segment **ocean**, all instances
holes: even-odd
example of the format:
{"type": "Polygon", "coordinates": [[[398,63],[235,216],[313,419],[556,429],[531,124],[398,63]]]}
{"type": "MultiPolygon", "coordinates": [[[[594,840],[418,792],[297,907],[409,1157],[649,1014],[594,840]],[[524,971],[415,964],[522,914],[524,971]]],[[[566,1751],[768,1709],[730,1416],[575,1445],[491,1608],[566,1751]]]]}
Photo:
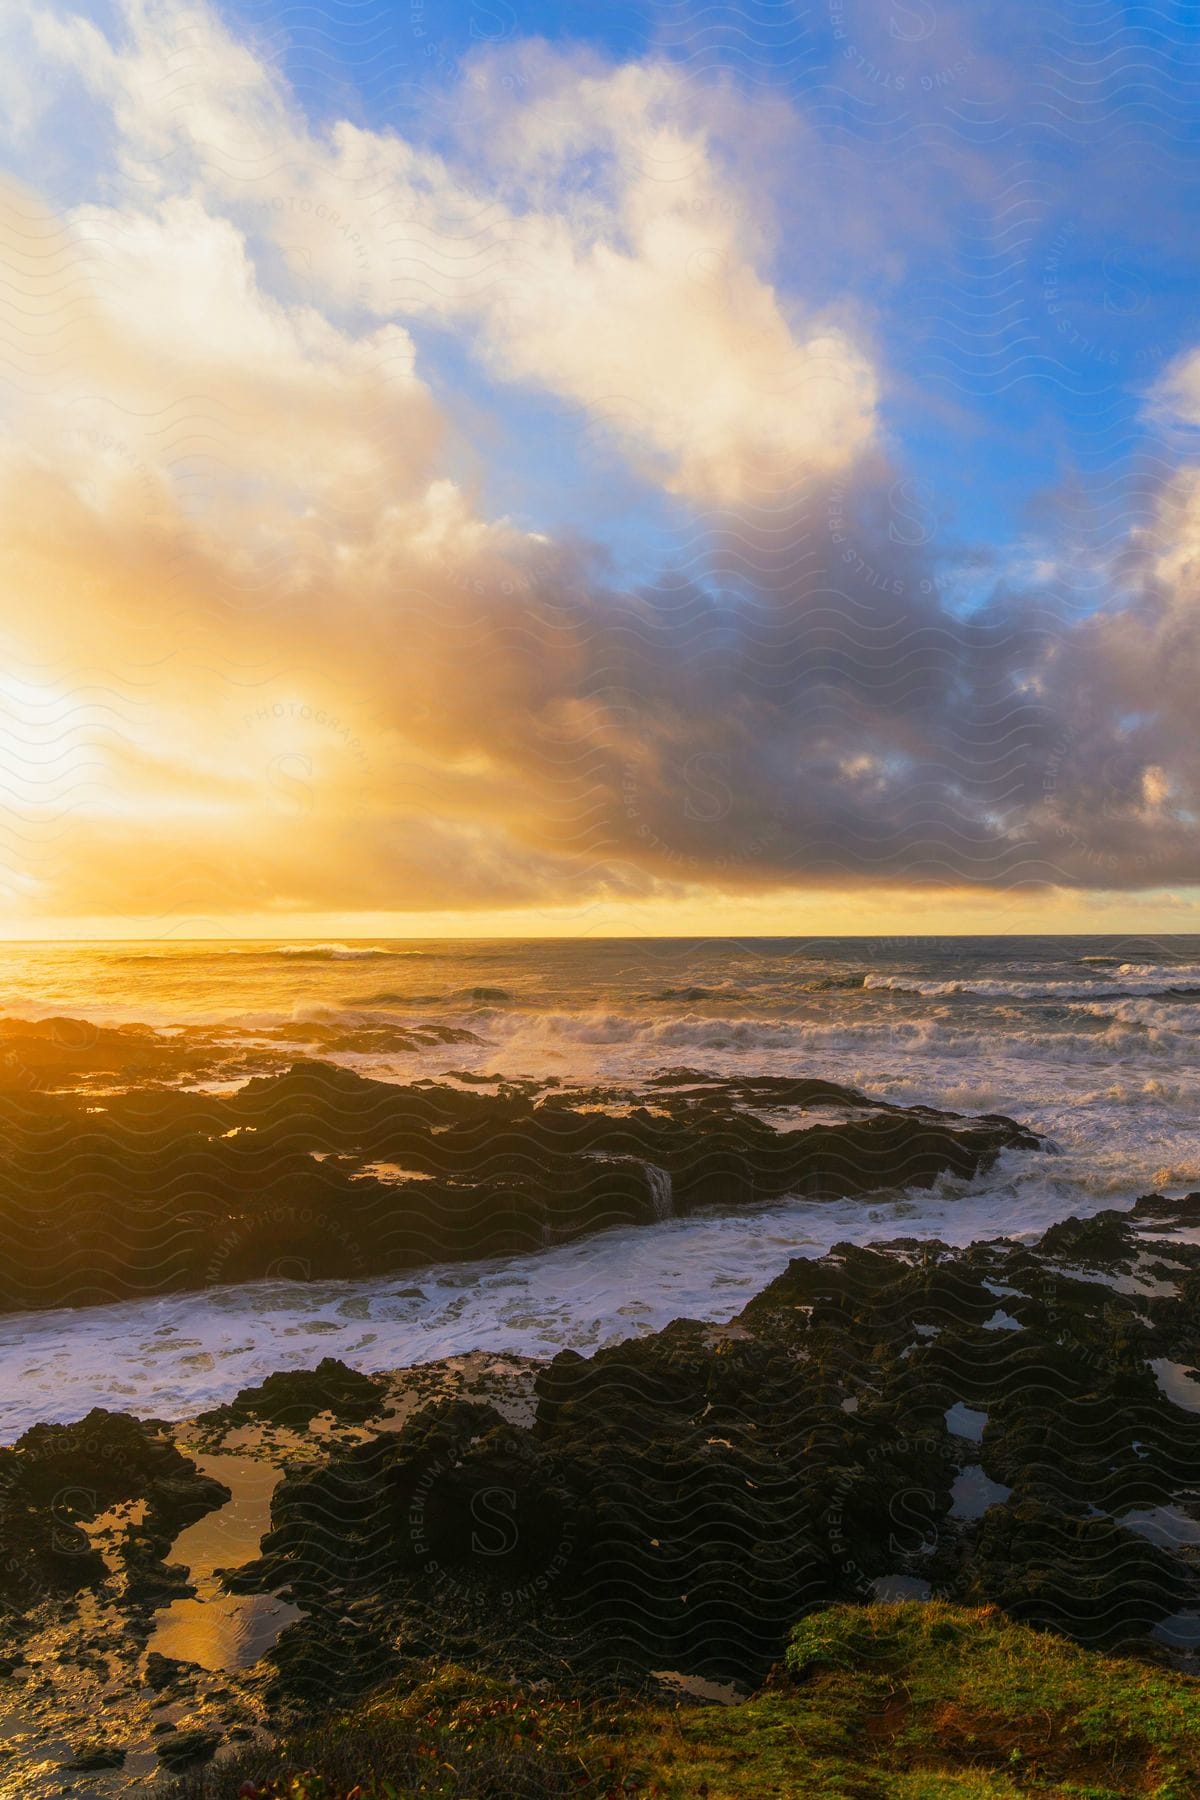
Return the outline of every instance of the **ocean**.
{"type": "Polygon", "coordinates": [[[571,1087],[634,1084],[661,1069],[687,1067],[721,1074],[821,1076],[893,1102],[1011,1115],[1044,1136],[1042,1150],[1011,1150],[977,1179],[835,1202],[787,1200],[609,1232],[541,1252],[352,1281],[265,1280],[152,1299],[0,1316],[0,1441],[39,1420],[72,1419],[98,1404],[171,1419],[185,1417],[278,1368],[307,1366],[329,1353],[364,1369],[396,1368],[481,1349],[548,1357],[567,1345],[585,1352],[686,1316],[729,1319],[795,1255],[819,1255],[836,1242],[935,1237],[959,1245],[999,1235],[1033,1236],[1058,1219],[1131,1204],[1143,1192],[1200,1189],[1200,936],[1078,937],[398,942],[7,945],[0,948],[0,1011],[9,1019],[125,1024],[240,1046],[240,1080],[281,1048],[392,1081],[531,1077],[571,1087]]]}

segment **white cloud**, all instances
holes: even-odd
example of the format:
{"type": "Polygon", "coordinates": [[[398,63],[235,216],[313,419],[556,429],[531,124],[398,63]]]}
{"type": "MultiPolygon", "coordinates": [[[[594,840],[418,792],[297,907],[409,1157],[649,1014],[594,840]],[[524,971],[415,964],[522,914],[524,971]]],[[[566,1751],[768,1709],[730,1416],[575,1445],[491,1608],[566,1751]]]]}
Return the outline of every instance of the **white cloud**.
{"type": "Polygon", "coordinates": [[[738,503],[789,490],[812,469],[842,468],[868,447],[874,434],[878,384],[869,356],[827,294],[784,307],[756,262],[769,236],[769,200],[733,176],[737,133],[750,111],[722,88],[706,93],[663,64],[608,67],[540,48],[525,53],[513,81],[483,59],[460,93],[464,155],[455,165],[396,136],[339,123],[322,135],[309,129],[274,73],[205,9],[130,0],[125,9],[128,38],[115,48],[88,21],[56,15],[41,29],[44,48],[107,101],[118,129],[129,207],[144,205],[146,194],[194,193],[280,253],[276,271],[336,308],[453,324],[498,378],[545,388],[570,401],[626,451],[643,477],[699,502],[738,503]]]}

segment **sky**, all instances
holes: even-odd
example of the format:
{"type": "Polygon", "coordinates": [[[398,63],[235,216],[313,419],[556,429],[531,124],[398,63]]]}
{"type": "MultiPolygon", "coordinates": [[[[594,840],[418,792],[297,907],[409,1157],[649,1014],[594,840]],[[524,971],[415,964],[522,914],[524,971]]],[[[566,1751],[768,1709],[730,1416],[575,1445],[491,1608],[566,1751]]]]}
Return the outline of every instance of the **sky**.
{"type": "Polygon", "coordinates": [[[1196,309],[1200,16],[1192,5],[1020,0],[638,0],[447,0],[65,4],[3,0],[0,363],[0,936],[1173,931],[1200,928],[1200,322],[1196,309]]]}

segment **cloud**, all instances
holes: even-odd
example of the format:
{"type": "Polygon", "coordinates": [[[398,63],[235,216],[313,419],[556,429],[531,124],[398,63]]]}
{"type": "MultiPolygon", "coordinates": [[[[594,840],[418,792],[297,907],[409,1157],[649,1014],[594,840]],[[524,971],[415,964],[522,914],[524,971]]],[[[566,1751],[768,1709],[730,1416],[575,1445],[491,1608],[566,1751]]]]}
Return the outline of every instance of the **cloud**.
{"type": "Polygon", "coordinates": [[[746,139],[770,129],[730,87],[692,83],[654,61],[615,65],[534,45],[476,60],[439,150],[344,122],[313,129],[271,65],[209,10],[138,1],[111,37],[70,13],[38,14],[37,55],[88,91],[102,123],[103,179],[60,205],[14,186],[0,209],[8,284],[2,347],[11,378],[0,449],[8,688],[0,688],[6,808],[0,874],[11,907],[61,914],[427,909],[850,883],[1133,885],[1195,878],[1198,473],[1181,467],[1163,487],[1155,520],[1121,548],[1106,610],[1073,622],[1054,577],[962,607],[945,601],[961,568],[925,527],[925,500],[884,444],[878,417],[886,375],[851,302],[809,277],[801,295],[773,281],[771,196],[746,184],[746,139]],[[460,341],[496,383],[548,392],[577,410],[585,438],[683,506],[699,548],[686,567],[618,585],[599,545],[554,540],[520,520],[491,516],[468,474],[474,460],[422,364],[421,333],[435,326],[460,341]]]}
{"type": "Polygon", "coordinates": [[[872,441],[879,385],[869,354],[831,300],[785,306],[754,264],[768,228],[763,194],[734,179],[737,133],[747,127],[750,109],[718,86],[710,95],[664,64],[607,65],[533,45],[514,57],[479,61],[462,93],[462,160],[454,162],[395,136],[339,122],[320,135],[310,130],[276,76],[209,11],[140,1],[125,8],[127,38],[116,48],[86,20],[51,18],[40,33],[45,50],[109,105],[118,134],[118,155],[131,205],[148,194],[197,193],[275,249],[275,276],[293,287],[298,276],[330,306],[449,325],[462,333],[496,379],[538,385],[580,409],[591,427],[619,443],[645,477],[700,501],[735,502],[788,487],[809,467],[843,467],[872,441]]]}

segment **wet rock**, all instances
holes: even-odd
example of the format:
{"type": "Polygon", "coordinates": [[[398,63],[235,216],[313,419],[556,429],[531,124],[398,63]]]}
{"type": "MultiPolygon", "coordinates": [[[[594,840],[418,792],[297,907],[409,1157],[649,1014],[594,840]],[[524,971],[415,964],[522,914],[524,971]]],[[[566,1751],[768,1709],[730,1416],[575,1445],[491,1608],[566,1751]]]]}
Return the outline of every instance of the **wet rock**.
{"type": "Polygon", "coordinates": [[[147,1562],[143,1567],[131,1569],[127,1575],[124,1599],[128,1605],[159,1607],[166,1606],[176,1599],[195,1594],[188,1569],[184,1565],[147,1562]]]}
{"type": "Polygon", "coordinates": [[[125,1762],[127,1751],[122,1747],[98,1741],[91,1741],[82,1745],[74,1751],[71,1760],[63,1766],[72,1771],[89,1771],[120,1767],[125,1762]]]}
{"type": "MultiPolygon", "coordinates": [[[[225,1577],[229,1590],[277,1593],[306,1609],[269,1654],[271,1705],[301,1718],[314,1702],[366,1692],[419,1656],[467,1659],[530,1679],[559,1678],[565,1665],[595,1685],[667,1667],[754,1680],[778,1657],[789,1626],[819,1604],[870,1597],[878,1577],[903,1575],[1095,1644],[1137,1639],[1200,1592],[1190,1561],[1123,1521],[1157,1505],[1194,1517],[1189,1495],[1200,1491],[1200,1418],[1164,1393],[1154,1364],[1193,1330],[1200,1303],[1200,1247],[1173,1242],[1161,1292],[1127,1293],[1087,1274],[1131,1255],[1127,1220],[1079,1221],[1031,1246],[998,1240],[963,1250],[907,1239],[795,1261],[727,1325],[680,1318],[663,1330],[583,1357],[566,1351],[537,1372],[534,1422],[518,1427],[480,1399],[435,1400],[397,1430],[316,1445],[279,1483],[259,1558],[225,1577]],[[977,1519],[960,1500],[964,1464],[1012,1493],[977,1519]],[[966,1407],[984,1415],[981,1441],[966,1443],[947,1427],[966,1407]]],[[[273,1376],[247,1395],[252,1405],[307,1407],[318,1370],[273,1376]]],[[[588,1122],[561,1096],[539,1128],[594,1145],[612,1126],[588,1122]]],[[[729,1099],[702,1083],[663,1091],[680,1109],[712,1107],[724,1132],[729,1099]]],[[[146,1562],[162,1568],[169,1543],[148,1523],[146,1562]]],[[[373,1402],[376,1383],[330,1363],[331,1371],[373,1402]]],[[[631,1127],[641,1149],[659,1128],[649,1111],[631,1127]]],[[[189,1668],[161,1660],[169,1687],[189,1668]]]]}
{"type": "Polygon", "coordinates": [[[269,1375],[262,1384],[242,1389],[229,1404],[199,1415],[202,1423],[240,1423],[254,1418],[294,1428],[307,1425],[317,1413],[329,1412],[341,1420],[362,1421],[378,1411],[386,1398],[386,1384],[352,1369],[336,1358],[326,1357],[312,1370],[286,1370],[269,1375]]]}
{"type": "Polygon", "coordinates": [[[155,1519],[175,1530],[231,1498],[227,1486],[201,1472],[175,1445],[166,1427],[96,1407],[74,1425],[35,1425],[15,1443],[4,1491],[38,1507],[57,1501],[69,1516],[87,1518],[123,1500],[145,1499],[155,1519]]]}
{"type": "MultiPolygon", "coordinates": [[[[0,1564],[0,1599],[22,1611],[52,1595],[73,1593],[108,1581],[106,1564],[81,1525],[125,1501],[145,1501],[145,1536],[130,1540],[135,1575],[145,1582],[180,1527],[230,1498],[230,1489],[202,1473],[175,1445],[164,1427],[97,1408],[73,1425],[36,1425],[8,1449],[0,1450],[0,1532],[10,1553],[0,1564]]],[[[159,1581],[169,1580],[159,1568],[159,1581]]]]}
{"type": "Polygon", "coordinates": [[[1169,1197],[1157,1193],[1139,1198],[1129,1214],[1130,1220],[1149,1229],[1165,1228],[1170,1229],[1191,1227],[1200,1224],[1200,1192],[1191,1192],[1183,1196],[1169,1197]]]}
{"type": "Polygon", "coordinates": [[[60,1016],[33,1021],[0,1019],[4,1084],[26,1090],[77,1082],[98,1074],[110,1082],[115,1079],[136,1083],[147,1079],[184,1078],[196,1072],[197,1052],[190,1044],[141,1024],[107,1026],[60,1016]]]}
{"type": "Polygon", "coordinates": [[[524,1252],[616,1225],[647,1223],[700,1206],[754,1204],[784,1194],[825,1198],[978,1173],[1006,1147],[1038,1142],[1012,1120],[897,1107],[827,1082],[802,1079],[720,1079],[678,1072],[637,1088],[554,1091],[545,1083],[506,1083],[495,1091],[423,1080],[406,1086],[366,1078],[334,1064],[304,1060],[225,1095],[149,1088],[108,1096],[100,1113],[74,1095],[0,1092],[0,1126],[12,1153],[0,1170],[0,1220],[10,1250],[0,1271],[0,1307],[79,1304],[262,1278],[362,1277],[451,1259],[524,1252]]]}
{"type": "Polygon", "coordinates": [[[1019,1620],[1057,1628],[1084,1644],[1106,1646],[1143,1632],[1179,1608],[1194,1588],[1182,1565],[1162,1549],[1110,1519],[1071,1515],[1032,1500],[989,1509],[970,1543],[960,1584],[964,1596],[992,1601],[1019,1620]]]}
{"type": "Polygon", "coordinates": [[[402,1666],[402,1659],[385,1625],[351,1621],[322,1606],[287,1628],[268,1657],[276,1672],[266,1689],[268,1699],[291,1711],[310,1703],[327,1704],[332,1696],[348,1700],[370,1692],[395,1675],[402,1666]]]}
{"type": "Polygon", "coordinates": [[[565,1353],[540,1375],[535,1429],[517,1431],[487,1407],[461,1402],[432,1406],[395,1433],[338,1452],[321,1468],[293,1471],[277,1492],[259,1566],[241,1573],[251,1585],[280,1589],[310,1609],[310,1618],[287,1632],[276,1653],[283,1685],[319,1664],[318,1648],[334,1629],[324,1602],[330,1592],[380,1640],[456,1656],[467,1641],[536,1671],[570,1659],[600,1667],[704,1666],[734,1673],[767,1666],[796,1613],[887,1570],[894,1559],[895,1496],[920,1484],[933,1511],[948,1511],[952,1473],[944,1431],[909,1440],[876,1418],[848,1419],[831,1391],[766,1338],[712,1342],[711,1326],[678,1320],[665,1331],[585,1359],[565,1353]]]}
{"type": "Polygon", "coordinates": [[[157,1747],[157,1753],[160,1761],[172,1768],[205,1762],[211,1759],[221,1741],[220,1733],[214,1730],[192,1729],[179,1730],[163,1736],[157,1747]]]}
{"type": "Polygon", "coordinates": [[[1071,1217],[1052,1226],[1043,1234],[1039,1247],[1044,1254],[1091,1268],[1113,1270],[1129,1268],[1136,1253],[1130,1229],[1129,1215],[1108,1209],[1085,1220],[1071,1217]]]}
{"type": "Polygon", "coordinates": [[[195,1673],[197,1665],[167,1656],[152,1650],[147,1656],[144,1673],[145,1682],[154,1691],[160,1691],[195,1673]]]}
{"type": "Polygon", "coordinates": [[[277,1492],[261,1561],[240,1573],[247,1586],[285,1592],[311,1611],[280,1643],[279,1690],[316,1679],[322,1641],[335,1644],[348,1681],[364,1681],[370,1661],[391,1652],[453,1656],[466,1643],[488,1664],[545,1676],[566,1661],[579,1670],[696,1668],[753,1679],[777,1654],[789,1621],[829,1599],[869,1597],[877,1577],[905,1572],[1096,1643],[1146,1631],[1197,1592],[1188,1562],[1120,1523],[1129,1509],[1176,1504],[1200,1484],[1200,1420],[1164,1397],[1150,1363],[1170,1332],[1182,1330],[1200,1274],[1200,1249],[1178,1247],[1188,1269],[1175,1292],[1149,1300],[1063,1271],[1061,1263],[1127,1252],[1126,1224],[1107,1220],[1034,1247],[997,1241],[964,1249],[905,1240],[866,1249],[843,1243],[822,1259],[797,1259],[726,1327],[679,1319],[661,1331],[584,1357],[564,1351],[536,1375],[537,1418],[525,1431],[472,1402],[432,1406],[398,1432],[332,1451],[324,1464],[291,1471],[277,1492]],[[958,1509],[956,1479],[966,1462],[1012,1494],[975,1521],[958,1509]],[[947,1428],[965,1406],[984,1414],[981,1444],[965,1443],[947,1428]],[[373,1650],[355,1665],[345,1648],[354,1630],[366,1632],[373,1650]],[[1016,1330],[992,1328],[999,1309],[1015,1316],[1016,1330]]]}

